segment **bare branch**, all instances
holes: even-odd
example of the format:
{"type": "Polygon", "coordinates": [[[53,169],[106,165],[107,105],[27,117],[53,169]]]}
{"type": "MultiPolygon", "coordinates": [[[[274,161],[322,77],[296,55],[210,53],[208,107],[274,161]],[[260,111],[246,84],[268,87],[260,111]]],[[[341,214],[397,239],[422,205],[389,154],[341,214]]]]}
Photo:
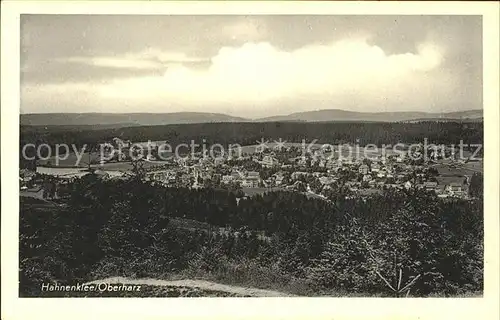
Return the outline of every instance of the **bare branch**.
{"type": "Polygon", "coordinates": [[[398,286],[398,290],[400,290],[401,286],[402,274],[402,270],[400,267],[399,271],[399,275],[398,286]]]}
{"type": "Polygon", "coordinates": [[[392,291],[397,292],[397,290],[395,290],[389,282],[377,271],[376,272],[376,273],[385,283],[392,291]]]}
{"type": "Polygon", "coordinates": [[[409,283],[403,287],[400,291],[401,292],[402,292],[408,289],[415,283],[417,279],[419,279],[421,275],[420,274],[418,275],[409,283]]]}

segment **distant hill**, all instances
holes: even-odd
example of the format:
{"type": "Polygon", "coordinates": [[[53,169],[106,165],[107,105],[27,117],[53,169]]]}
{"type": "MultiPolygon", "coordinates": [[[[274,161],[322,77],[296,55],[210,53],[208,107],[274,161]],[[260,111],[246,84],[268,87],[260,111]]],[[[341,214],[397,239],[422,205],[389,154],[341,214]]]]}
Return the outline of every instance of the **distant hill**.
{"type": "Polygon", "coordinates": [[[156,125],[175,124],[193,123],[238,122],[244,122],[248,120],[223,114],[215,113],[180,112],[178,113],[125,113],[121,114],[113,113],[61,113],[39,114],[21,114],[20,125],[41,126],[51,126],[55,125],[74,126],[90,126],[94,125],[119,127],[156,125]]]}
{"type": "Polygon", "coordinates": [[[108,113],[62,113],[40,114],[21,114],[20,124],[24,126],[94,126],[104,128],[178,124],[201,123],[244,122],[342,122],[350,121],[357,122],[385,122],[438,121],[483,121],[483,110],[472,110],[456,112],[440,113],[412,112],[355,112],[337,109],[323,110],[295,113],[287,115],[268,117],[254,120],[217,113],[202,113],[190,112],[168,113],[126,113],[122,114],[108,113]]]}
{"type": "Polygon", "coordinates": [[[399,121],[402,122],[412,123],[425,121],[446,122],[483,122],[483,117],[473,118],[465,118],[467,117],[461,118],[447,118],[444,117],[440,118],[421,118],[399,121]]]}
{"type": "Polygon", "coordinates": [[[337,121],[362,121],[385,122],[395,122],[416,120],[421,121],[442,121],[446,120],[451,121],[469,120],[474,119],[477,121],[481,121],[483,116],[483,110],[472,110],[456,112],[442,113],[410,112],[355,112],[336,109],[326,109],[328,110],[323,110],[295,113],[288,115],[270,117],[258,119],[258,121],[295,121],[314,122],[337,121]]]}

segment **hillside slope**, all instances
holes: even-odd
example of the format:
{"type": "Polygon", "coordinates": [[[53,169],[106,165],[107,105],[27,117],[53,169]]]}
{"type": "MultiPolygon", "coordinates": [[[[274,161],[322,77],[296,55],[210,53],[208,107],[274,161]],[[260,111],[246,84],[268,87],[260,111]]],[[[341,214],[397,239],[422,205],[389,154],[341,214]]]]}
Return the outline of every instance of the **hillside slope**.
{"type": "Polygon", "coordinates": [[[132,126],[158,125],[192,123],[225,122],[239,122],[246,121],[246,119],[217,113],[180,112],[178,113],[125,113],[121,114],[109,113],[62,113],[40,114],[22,114],[20,118],[21,125],[34,125],[38,126],[63,125],[81,126],[86,125],[105,125],[109,126],[113,125],[132,126]]]}
{"type": "Polygon", "coordinates": [[[434,121],[438,119],[443,120],[447,119],[451,120],[464,119],[481,119],[483,116],[483,110],[472,110],[456,112],[442,113],[411,112],[355,112],[337,109],[325,109],[327,110],[322,110],[294,113],[287,115],[270,117],[259,119],[259,121],[303,121],[308,122],[331,121],[363,121],[386,122],[408,121],[418,119],[423,121],[426,120],[434,121]]]}
{"type": "Polygon", "coordinates": [[[204,113],[190,112],[168,113],[74,113],[28,114],[21,114],[20,119],[20,124],[26,126],[80,126],[83,130],[87,126],[97,126],[101,129],[138,126],[203,123],[248,122],[284,122],[288,121],[303,122],[353,121],[364,122],[378,122],[421,121],[459,121],[463,120],[476,121],[482,121],[483,115],[483,110],[473,110],[443,113],[409,112],[356,112],[337,109],[327,109],[314,111],[294,113],[287,115],[269,117],[257,119],[249,119],[217,113],[204,113]]]}

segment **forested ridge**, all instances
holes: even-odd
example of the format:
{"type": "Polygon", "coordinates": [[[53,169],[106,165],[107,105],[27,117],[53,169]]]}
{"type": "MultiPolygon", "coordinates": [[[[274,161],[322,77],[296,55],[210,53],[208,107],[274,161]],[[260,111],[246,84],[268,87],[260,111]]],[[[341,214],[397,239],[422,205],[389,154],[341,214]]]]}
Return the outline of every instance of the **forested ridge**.
{"type": "Polygon", "coordinates": [[[113,276],[160,278],[181,277],[207,279],[237,285],[246,285],[308,295],[329,294],[350,294],[396,296],[409,294],[413,296],[439,295],[443,296],[481,292],[483,285],[483,200],[437,199],[435,195],[415,191],[393,192],[365,199],[347,199],[340,194],[332,195],[329,200],[312,199],[294,192],[270,192],[249,198],[237,198],[235,193],[223,190],[170,188],[157,187],[135,179],[124,181],[103,181],[91,174],[74,182],[64,203],[48,207],[21,200],[20,225],[20,296],[42,295],[40,285],[43,281],[73,284],[113,276]],[[191,219],[213,225],[213,232],[180,228],[171,222],[175,219],[191,219]]]}
{"type": "Polygon", "coordinates": [[[73,144],[80,146],[108,141],[115,137],[123,139],[128,139],[134,142],[143,141],[166,141],[172,145],[176,145],[180,143],[188,143],[193,140],[200,144],[204,138],[207,144],[219,143],[223,145],[234,143],[245,145],[254,145],[258,139],[281,139],[291,142],[302,142],[303,139],[309,142],[317,139],[319,143],[339,144],[346,143],[357,143],[362,146],[367,144],[386,145],[402,142],[407,143],[423,143],[425,138],[431,143],[442,144],[459,144],[462,139],[466,143],[483,143],[483,123],[474,123],[425,121],[415,123],[346,122],[310,123],[291,122],[239,123],[215,123],[183,124],[100,129],[85,128],[80,126],[61,128],[57,126],[40,127],[21,126],[21,146],[27,143],[46,143],[52,146],[58,143],[73,144]]]}

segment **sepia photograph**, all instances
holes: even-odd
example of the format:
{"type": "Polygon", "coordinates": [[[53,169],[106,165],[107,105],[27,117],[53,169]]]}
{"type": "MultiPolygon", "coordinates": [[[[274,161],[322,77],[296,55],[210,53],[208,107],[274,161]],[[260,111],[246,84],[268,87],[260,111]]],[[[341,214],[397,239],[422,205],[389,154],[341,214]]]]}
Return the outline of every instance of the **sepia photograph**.
{"type": "MultiPolygon", "coordinates": [[[[326,13],[318,12],[221,12],[147,13],[25,12],[18,15],[19,108],[10,110],[20,122],[9,125],[19,132],[12,144],[18,151],[18,168],[9,167],[16,180],[11,185],[17,212],[1,212],[17,216],[17,298],[125,298],[125,302],[140,298],[301,298],[402,298],[484,299],[485,295],[485,260],[498,269],[498,257],[485,259],[485,197],[498,197],[498,140],[486,145],[486,122],[498,116],[499,106],[485,96],[487,83],[497,76],[487,78],[485,18],[481,13],[415,14],[326,13]],[[489,193],[486,179],[494,180],[489,193]]],[[[498,225],[498,207],[490,207],[490,213],[498,225]]],[[[2,142],[10,133],[2,122],[2,142]]],[[[499,248],[497,232],[493,244],[499,248]]]]}

